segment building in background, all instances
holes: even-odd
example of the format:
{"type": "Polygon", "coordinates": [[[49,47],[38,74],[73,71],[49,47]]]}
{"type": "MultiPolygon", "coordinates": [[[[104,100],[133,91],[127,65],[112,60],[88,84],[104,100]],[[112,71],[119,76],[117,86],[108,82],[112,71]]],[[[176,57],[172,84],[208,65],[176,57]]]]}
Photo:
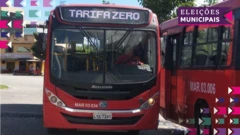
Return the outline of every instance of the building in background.
{"type": "MultiPolygon", "coordinates": [[[[30,22],[25,21],[23,22],[27,25],[23,28],[15,28],[11,27],[6,29],[0,29],[1,35],[0,40],[7,40],[11,42],[12,43],[12,47],[8,47],[7,49],[1,49],[0,52],[0,69],[1,73],[13,73],[14,70],[18,73],[29,73],[31,69],[32,70],[33,70],[35,74],[40,74],[42,69],[43,70],[42,66],[43,61],[33,56],[31,48],[33,46],[34,42],[34,38],[33,33],[36,32],[41,32],[42,29],[35,25],[30,25],[30,22]],[[5,37],[6,33],[9,33],[9,37],[5,37]],[[21,35],[22,33],[22,36],[18,36],[21,35]]],[[[23,9],[14,7],[15,8],[9,7],[0,7],[0,11],[6,11],[10,12],[10,16],[1,16],[4,14],[0,14],[1,18],[0,20],[7,20],[12,23],[12,26],[14,26],[13,23],[16,20],[21,20],[23,21],[23,15],[19,15],[19,11],[23,13],[23,9]]]]}
{"type": "MultiPolygon", "coordinates": [[[[25,35],[32,35],[30,36],[34,39],[33,40],[35,39],[33,35],[33,33],[43,33],[43,23],[39,23],[41,24],[36,27],[32,25],[27,22],[27,24],[25,28],[24,27],[24,31],[25,35]]],[[[32,63],[33,69],[35,70],[39,69],[41,72],[42,75],[44,72],[44,62],[46,61],[42,60],[41,60],[33,56],[33,58],[32,59],[28,59],[27,61],[28,63],[32,63]]],[[[46,28],[44,32],[46,33],[47,29],[46,28]]],[[[35,43],[32,43],[31,48],[32,46],[35,43]]]]}

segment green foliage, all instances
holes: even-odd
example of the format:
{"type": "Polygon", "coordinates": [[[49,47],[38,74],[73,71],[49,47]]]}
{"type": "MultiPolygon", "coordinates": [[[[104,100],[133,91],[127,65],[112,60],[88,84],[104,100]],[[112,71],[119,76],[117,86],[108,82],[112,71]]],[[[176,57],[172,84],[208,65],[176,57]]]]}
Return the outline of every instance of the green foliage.
{"type": "Polygon", "coordinates": [[[91,52],[95,52],[93,49],[88,46],[83,47],[85,48],[81,47],[76,47],[76,51],[78,52],[82,52],[88,54],[91,52]]]}
{"type": "Polygon", "coordinates": [[[0,89],[8,89],[9,87],[5,85],[1,85],[0,83],[0,89]]]}
{"type": "Polygon", "coordinates": [[[144,7],[151,9],[154,13],[156,13],[158,17],[159,23],[161,23],[165,21],[175,17],[177,16],[176,12],[177,8],[181,6],[190,7],[195,6],[194,2],[196,1],[194,0],[138,0],[140,4],[144,7]]]}
{"type": "Polygon", "coordinates": [[[213,5],[219,2],[217,1],[219,0],[205,0],[208,4],[208,6],[213,5]]]}
{"type": "Polygon", "coordinates": [[[81,53],[88,54],[92,52],[96,52],[96,50],[94,50],[94,48],[87,44],[83,44],[82,46],[76,46],[76,51],[77,53],[81,53]]]}
{"type": "Polygon", "coordinates": [[[102,0],[102,4],[110,4],[110,2],[105,0],[102,0]]]}
{"type": "Polygon", "coordinates": [[[110,3],[110,1],[102,0],[102,4],[110,4],[115,5],[115,3],[110,3]]]}
{"type": "Polygon", "coordinates": [[[45,60],[45,51],[42,51],[41,45],[43,42],[43,36],[42,38],[41,34],[33,33],[35,40],[35,41],[31,49],[33,53],[34,56],[38,58],[43,60],[44,58],[45,60]]]}

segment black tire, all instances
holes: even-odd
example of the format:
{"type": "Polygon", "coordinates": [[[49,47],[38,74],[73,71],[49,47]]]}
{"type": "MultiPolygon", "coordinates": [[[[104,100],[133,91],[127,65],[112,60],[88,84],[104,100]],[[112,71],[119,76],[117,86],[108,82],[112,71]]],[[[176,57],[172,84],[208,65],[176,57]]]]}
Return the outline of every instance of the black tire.
{"type": "Polygon", "coordinates": [[[130,130],[129,132],[128,130],[128,135],[139,135],[140,133],[140,131],[138,130],[130,130]]]}
{"type": "Polygon", "coordinates": [[[201,128],[202,130],[204,129],[208,129],[209,131],[209,135],[212,135],[213,134],[212,123],[209,125],[199,125],[199,117],[200,119],[205,118],[210,118],[211,122],[212,121],[211,118],[211,114],[208,104],[206,102],[202,102],[198,104],[196,104],[195,115],[195,126],[197,130],[197,134],[195,135],[201,135],[201,128]],[[200,113],[200,112],[202,108],[207,108],[209,109],[209,113],[207,114],[200,113]]]}

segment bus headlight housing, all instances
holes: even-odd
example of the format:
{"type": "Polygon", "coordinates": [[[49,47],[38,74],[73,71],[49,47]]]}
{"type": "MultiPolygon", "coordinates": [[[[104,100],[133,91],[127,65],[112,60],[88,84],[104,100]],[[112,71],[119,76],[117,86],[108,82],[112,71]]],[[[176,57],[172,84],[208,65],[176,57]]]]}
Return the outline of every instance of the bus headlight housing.
{"type": "Polygon", "coordinates": [[[158,92],[151,97],[145,102],[142,104],[140,108],[145,110],[151,107],[155,104],[156,100],[158,100],[159,94],[159,92],[158,92]]]}
{"type": "Polygon", "coordinates": [[[46,94],[50,102],[55,105],[59,107],[66,107],[66,106],[57,96],[47,89],[45,89],[46,94]]]}
{"type": "Polygon", "coordinates": [[[56,103],[57,101],[57,97],[55,96],[51,96],[50,100],[52,103],[56,103]]]}
{"type": "Polygon", "coordinates": [[[149,106],[150,105],[154,105],[155,101],[155,99],[153,98],[149,98],[148,101],[149,106]]]}

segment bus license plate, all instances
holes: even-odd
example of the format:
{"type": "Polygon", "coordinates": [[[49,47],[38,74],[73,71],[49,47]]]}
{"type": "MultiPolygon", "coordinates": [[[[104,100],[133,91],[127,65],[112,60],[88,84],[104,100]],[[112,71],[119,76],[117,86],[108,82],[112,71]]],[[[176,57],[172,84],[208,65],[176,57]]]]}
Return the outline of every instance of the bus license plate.
{"type": "Polygon", "coordinates": [[[110,113],[94,113],[93,115],[93,119],[97,119],[106,120],[111,120],[112,118],[112,114],[110,113]]]}

